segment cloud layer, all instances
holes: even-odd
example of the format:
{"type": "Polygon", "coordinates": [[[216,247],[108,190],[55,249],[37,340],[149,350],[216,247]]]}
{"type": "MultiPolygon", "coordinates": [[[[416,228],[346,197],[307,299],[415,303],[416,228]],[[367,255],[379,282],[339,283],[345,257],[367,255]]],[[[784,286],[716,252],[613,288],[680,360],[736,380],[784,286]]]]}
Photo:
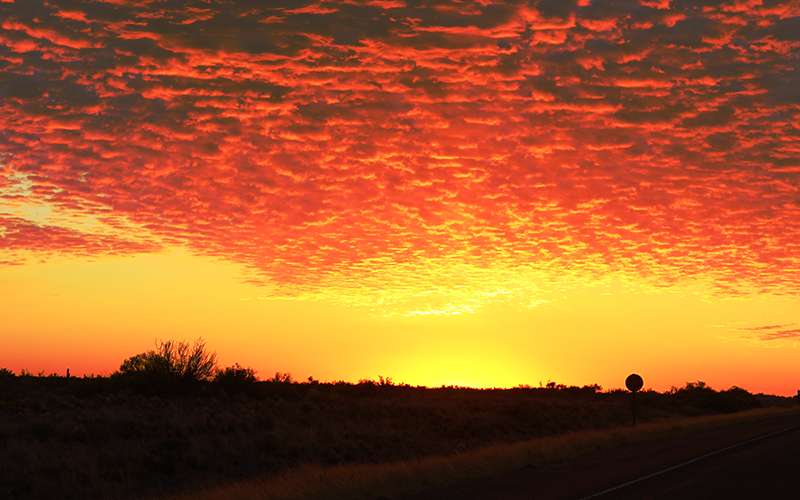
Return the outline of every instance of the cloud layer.
{"type": "Polygon", "coordinates": [[[790,340],[800,338],[800,328],[793,324],[772,324],[768,325],[740,328],[760,340],[766,341],[779,340],[790,340]]]}
{"type": "MultiPolygon", "coordinates": [[[[532,2],[383,0],[326,2],[288,1],[281,7],[242,1],[96,0],[0,1],[0,189],[9,204],[37,203],[141,226],[153,244],[133,243],[102,233],[66,234],[59,227],[36,226],[7,214],[0,222],[0,248],[74,252],[138,252],[161,245],[182,245],[249,265],[255,281],[304,291],[332,285],[345,289],[416,286],[420,279],[439,283],[456,268],[542,271],[556,277],[564,273],[636,275],[661,286],[692,278],[710,279],[727,294],[746,288],[785,293],[800,293],[800,5],[794,0],[543,0],[532,2]]],[[[492,276],[476,272],[475,284],[492,276]]]]}

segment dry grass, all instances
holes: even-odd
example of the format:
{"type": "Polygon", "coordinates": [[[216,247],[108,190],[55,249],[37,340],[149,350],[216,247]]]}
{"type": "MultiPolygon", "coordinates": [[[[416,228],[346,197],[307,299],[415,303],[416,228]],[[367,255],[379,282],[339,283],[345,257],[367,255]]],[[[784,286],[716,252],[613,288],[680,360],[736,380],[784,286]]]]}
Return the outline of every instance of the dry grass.
{"type": "MultiPolygon", "coordinates": [[[[210,491],[219,486],[258,477],[284,477],[262,488],[283,490],[287,499],[296,491],[312,491],[306,496],[319,497],[334,481],[369,490],[402,488],[408,476],[434,482],[494,468],[513,457],[514,443],[573,432],[615,428],[629,422],[629,395],[620,391],[598,392],[594,386],[480,390],[461,388],[419,388],[377,383],[291,383],[285,380],[251,383],[234,392],[224,383],[171,384],[161,385],[116,377],[67,380],[61,377],[6,376],[0,383],[0,498],[80,500],[86,498],[122,500],[195,491],[210,491]],[[467,458],[422,459],[430,457],[461,454],[467,458]],[[504,450],[498,459],[492,449],[504,450]],[[374,470],[357,464],[376,464],[374,470]]],[[[714,391],[696,384],[669,393],[641,392],[639,400],[641,421],[655,421],[673,417],[730,412],[758,407],[795,404],[786,398],[750,394],[743,390],[714,391]]],[[[555,441],[550,455],[567,451],[566,441],[555,441]]]]}
{"type": "Polygon", "coordinates": [[[705,429],[739,423],[781,413],[800,412],[794,408],[771,408],[754,410],[732,414],[674,419],[643,424],[636,427],[623,427],[605,430],[583,431],[556,436],[533,439],[510,444],[490,446],[457,454],[380,464],[346,465],[330,467],[312,466],[301,466],[274,477],[241,482],[204,492],[195,492],[189,495],[171,497],[172,500],[222,500],[245,499],[294,500],[316,499],[320,500],[393,498],[413,494],[423,489],[441,487],[471,479],[486,477],[523,468],[566,460],[591,451],[656,440],[665,436],[678,436],[701,432],[705,429]]]}

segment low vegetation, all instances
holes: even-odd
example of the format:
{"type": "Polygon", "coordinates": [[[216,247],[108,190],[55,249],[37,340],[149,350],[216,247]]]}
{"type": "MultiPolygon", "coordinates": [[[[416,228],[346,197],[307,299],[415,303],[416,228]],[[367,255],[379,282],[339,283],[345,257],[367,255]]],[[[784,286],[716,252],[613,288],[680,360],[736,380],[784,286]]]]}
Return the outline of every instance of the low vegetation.
{"type": "Polygon", "coordinates": [[[491,445],[461,452],[379,464],[347,464],[335,466],[301,466],[283,474],[230,483],[217,488],[173,496],[169,500],[361,500],[414,498],[424,493],[435,492],[434,496],[460,485],[471,485],[477,482],[523,471],[555,466],[591,453],[603,453],[609,450],[635,446],[644,451],[663,445],[663,440],[690,439],[707,431],[761,424],[764,419],[788,413],[798,415],[798,408],[773,407],[726,414],[655,421],[633,427],[618,427],[602,430],[579,431],[504,444],[491,445]]]}
{"type": "MultiPolygon", "coordinates": [[[[629,398],[623,391],[602,391],[598,386],[570,387],[553,383],[546,386],[483,390],[455,387],[427,388],[396,384],[388,377],[356,383],[308,381],[297,382],[283,372],[259,381],[254,370],[237,365],[218,369],[215,357],[200,340],[192,345],[173,342],[158,343],[155,349],[125,359],[117,373],[107,377],[71,377],[19,374],[0,369],[0,498],[133,498],[145,495],[204,489],[220,484],[308,467],[333,467],[406,461],[572,432],[625,426],[630,420],[629,398]]],[[[788,403],[790,399],[752,394],[737,388],[718,392],[699,382],[663,393],[646,391],[639,394],[640,419],[647,422],[675,417],[729,412],[788,403]]]]}
{"type": "Polygon", "coordinates": [[[157,342],[156,349],[135,355],[123,361],[118,374],[124,377],[143,377],[155,382],[164,381],[169,379],[191,382],[207,381],[212,378],[217,370],[215,353],[210,353],[202,340],[197,340],[194,345],[184,342],[169,341],[157,342]]]}

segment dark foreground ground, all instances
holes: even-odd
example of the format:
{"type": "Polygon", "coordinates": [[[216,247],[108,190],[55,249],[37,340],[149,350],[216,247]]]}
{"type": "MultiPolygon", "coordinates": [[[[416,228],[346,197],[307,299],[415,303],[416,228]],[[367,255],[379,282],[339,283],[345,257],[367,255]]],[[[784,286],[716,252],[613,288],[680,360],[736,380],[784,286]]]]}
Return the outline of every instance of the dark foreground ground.
{"type": "Polygon", "coordinates": [[[528,468],[426,492],[413,500],[437,500],[448,498],[492,500],[605,499],[633,500],[652,499],[765,499],[798,498],[797,473],[800,462],[797,453],[800,448],[800,410],[786,413],[761,416],[756,419],[725,422],[716,427],[668,435],[658,439],[605,449],[573,459],[566,463],[550,464],[536,468],[528,468]]]}
{"type": "Polygon", "coordinates": [[[599,498],[632,499],[676,499],[694,500],[715,498],[772,499],[795,499],[800,497],[798,479],[800,440],[800,416],[787,423],[793,425],[792,431],[730,450],[617,491],[599,498]]]}
{"type": "MultiPolygon", "coordinates": [[[[453,388],[430,389],[372,383],[340,384],[261,382],[239,387],[222,387],[209,383],[167,388],[106,378],[76,379],[25,376],[0,378],[0,498],[128,498],[201,489],[236,480],[272,474],[304,464],[380,463],[438,454],[449,454],[490,444],[503,443],[585,429],[607,428],[626,424],[630,416],[628,395],[621,392],[598,392],[596,387],[565,387],[480,390],[453,388]]],[[[740,389],[718,392],[697,383],[663,394],[651,392],[640,393],[639,405],[643,421],[679,416],[730,412],[763,406],[793,404],[789,399],[750,394],[740,389]]]]}

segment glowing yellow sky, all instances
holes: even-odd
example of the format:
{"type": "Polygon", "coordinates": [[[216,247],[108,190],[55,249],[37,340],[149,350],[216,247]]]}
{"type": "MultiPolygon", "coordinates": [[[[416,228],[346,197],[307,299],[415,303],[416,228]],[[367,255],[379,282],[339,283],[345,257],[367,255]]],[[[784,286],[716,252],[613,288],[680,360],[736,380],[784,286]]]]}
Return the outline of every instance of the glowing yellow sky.
{"type": "Polygon", "coordinates": [[[796,384],[796,341],[773,343],[755,339],[747,328],[764,322],[797,323],[800,301],[796,297],[763,295],[721,298],[711,297],[703,286],[658,289],[629,282],[571,283],[567,292],[542,294],[534,304],[491,302],[463,314],[385,314],[372,308],[375,297],[365,297],[364,307],[335,301],[330,296],[285,299],[263,298],[263,288],[242,283],[243,269],[239,265],[176,250],[153,254],[119,257],[61,258],[0,269],[4,344],[2,363],[16,370],[98,373],[112,372],[124,357],[151,347],[155,339],[204,337],[225,364],[234,362],[255,367],[263,377],[282,370],[302,380],[310,375],[323,380],[374,378],[381,374],[410,384],[493,386],[537,385],[551,380],[573,384],[599,383],[605,387],[619,387],[630,370],[644,374],[648,386],[661,389],[699,378],[720,389],[735,384],[757,391],[794,393],[796,384]]]}

